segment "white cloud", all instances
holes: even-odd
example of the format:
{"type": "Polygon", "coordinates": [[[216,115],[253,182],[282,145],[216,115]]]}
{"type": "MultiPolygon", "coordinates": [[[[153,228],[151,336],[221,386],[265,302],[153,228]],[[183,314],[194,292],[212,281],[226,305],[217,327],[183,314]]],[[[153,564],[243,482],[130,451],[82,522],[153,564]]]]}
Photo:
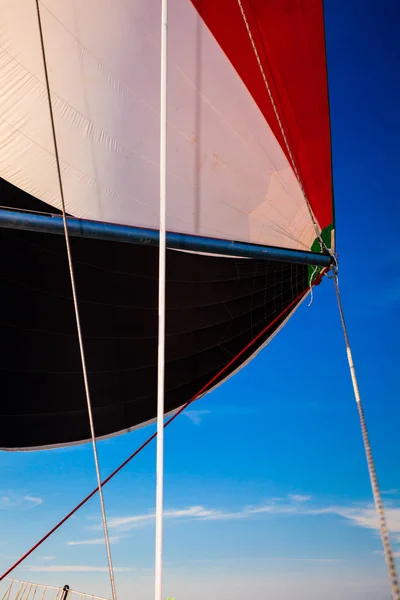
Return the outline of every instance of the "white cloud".
{"type": "MultiPolygon", "coordinates": [[[[208,508],[201,506],[192,506],[180,509],[169,509],[164,511],[164,519],[174,520],[185,519],[208,520],[234,520],[251,518],[257,515],[266,514],[295,514],[297,513],[306,514],[312,510],[311,514],[319,514],[327,509],[307,509],[302,507],[306,502],[311,499],[311,496],[299,495],[293,495],[288,497],[290,499],[272,499],[269,504],[265,504],[260,506],[246,506],[242,509],[231,511],[225,511],[220,509],[208,508]]],[[[145,514],[110,518],[108,521],[108,528],[123,531],[154,522],[155,517],[155,513],[151,512],[145,514]]],[[[100,530],[103,524],[99,523],[89,528],[93,530],[100,530]]]]}
{"type": "Polygon", "coordinates": [[[23,499],[24,501],[32,503],[32,506],[36,506],[42,504],[43,504],[44,500],[42,498],[31,496],[23,496],[23,499]]]}
{"type": "MultiPolygon", "coordinates": [[[[346,506],[335,505],[327,506],[318,506],[309,495],[297,494],[292,494],[284,498],[275,498],[264,504],[257,506],[246,506],[237,510],[225,510],[195,505],[179,509],[169,509],[164,511],[164,519],[173,520],[189,519],[200,520],[234,520],[254,518],[271,515],[315,516],[330,515],[339,517],[356,526],[377,531],[380,529],[374,506],[370,504],[362,504],[346,506]]],[[[108,522],[109,528],[118,531],[123,531],[155,522],[155,512],[150,512],[145,514],[123,516],[111,518],[108,522]]],[[[389,529],[392,534],[400,534],[400,508],[393,504],[386,506],[386,513],[389,529]]],[[[100,530],[102,526],[99,522],[89,528],[93,530],[100,530]]],[[[400,535],[394,535],[394,540],[400,543],[400,535]]],[[[96,541],[91,543],[101,543],[96,541]]]]}
{"type": "MultiPolygon", "coordinates": [[[[84,540],[74,541],[69,541],[68,540],[67,545],[71,546],[86,545],[100,545],[105,543],[104,538],[105,537],[89,539],[84,540]]],[[[121,536],[112,536],[108,539],[111,543],[115,543],[119,541],[121,538],[121,536]]]]}
{"type": "MultiPolygon", "coordinates": [[[[348,521],[354,525],[364,528],[379,531],[379,524],[374,505],[372,504],[356,504],[349,506],[331,505],[319,507],[310,505],[311,497],[299,495],[290,495],[289,498],[297,504],[286,504],[281,502],[252,509],[247,509],[248,514],[257,514],[264,513],[306,515],[312,516],[325,515],[336,515],[348,521]]],[[[386,504],[385,512],[389,529],[392,534],[400,533],[400,507],[386,504]]],[[[400,544],[400,535],[394,535],[393,539],[400,544]]]]}
{"type": "Polygon", "coordinates": [[[39,558],[44,561],[50,561],[55,560],[56,557],[54,556],[40,556],[39,558]]]}
{"type": "Polygon", "coordinates": [[[211,410],[209,409],[200,409],[190,408],[181,413],[188,418],[196,425],[200,425],[204,417],[204,416],[212,414],[216,416],[231,417],[242,417],[251,416],[255,411],[254,407],[245,406],[225,405],[220,407],[216,406],[211,410]]]}
{"type": "Polygon", "coordinates": [[[312,498],[313,497],[309,495],[295,494],[289,494],[288,498],[292,500],[295,502],[307,502],[311,500],[312,498]]]}
{"type": "Polygon", "coordinates": [[[235,514],[242,516],[242,518],[247,518],[255,515],[266,514],[292,514],[300,512],[298,506],[290,504],[284,504],[273,503],[255,507],[246,507],[242,510],[235,514]]]}
{"type": "Polygon", "coordinates": [[[0,509],[22,508],[23,509],[32,508],[41,505],[44,501],[42,498],[34,496],[17,494],[13,492],[8,492],[5,494],[0,496],[0,509]]]}
{"type": "MultiPolygon", "coordinates": [[[[357,526],[369,529],[378,530],[379,528],[379,524],[375,509],[373,505],[361,505],[357,506],[346,507],[334,506],[327,509],[333,514],[336,514],[350,521],[357,526]]],[[[385,512],[389,529],[393,533],[400,533],[400,507],[392,506],[387,506],[385,512]]]]}
{"type": "MultiPolygon", "coordinates": [[[[207,509],[201,506],[193,506],[182,509],[172,509],[164,511],[164,519],[171,519],[194,518],[213,518],[220,517],[224,514],[219,511],[212,509],[207,509]]],[[[109,529],[118,529],[125,530],[149,523],[153,522],[155,518],[155,513],[153,512],[147,514],[110,518],[107,522],[109,529]]],[[[101,529],[101,523],[89,528],[95,530],[101,529]]]]}
{"type": "MultiPolygon", "coordinates": [[[[400,558],[400,552],[398,551],[394,552],[393,553],[394,558],[400,558]]],[[[375,553],[374,554],[384,555],[384,554],[383,550],[377,550],[373,552],[375,553]]]]}
{"type": "Polygon", "coordinates": [[[211,411],[206,409],[202,410],[195,410],[189,409],[191,410],[187,410],[182,413],[184,415],[196,425],[200,425],[205,414],[206,415],[211,414],[211,411]]]}
{"type": "MultiPolygon", "coordinates": [[[[53,565],[49,566],[41,565],[32,565],[24,567],[24,570],[31,572],[108,572],[108,566],[98,566],[76,565],[71,566],[65,565],[53,565]]],[[[133,568],[118,567],[114,567],[114,572],[124,572],[133,571],[133,568]]]]}

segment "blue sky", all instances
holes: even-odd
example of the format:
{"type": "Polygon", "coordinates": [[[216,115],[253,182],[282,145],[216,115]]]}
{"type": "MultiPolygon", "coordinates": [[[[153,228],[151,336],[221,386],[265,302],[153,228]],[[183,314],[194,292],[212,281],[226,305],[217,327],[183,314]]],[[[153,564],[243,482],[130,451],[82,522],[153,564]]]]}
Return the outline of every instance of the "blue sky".
{"type": "MultiPolygon", "coordinates": [[[[371,503],[371,494],[332,282],[326,280],[316,291],[311,308],[305,303],[278,336],[246,369],[180,416],[165,434],[165,596],[197,600],[211,594],[221,600],[264,597],[279,600],[295,594],[300,599],[382,600],[391,596],[371,503]]],[[[325,5],[332,120],[337,229],[341,288],[379,479],[385,495],[395,550],[400,554],[400,493],[398,427],[400,420],[399,346],[400,256],[398,249],[399,190],[398,179],[400,102],[398,20],[396,1],[326,0],[325,5]]],[[[91,448],[87,445],[58,451],[0,455],[0,570],[21,554],[96,485],[91,448]]],[[[105,489],[119,597],[150,599],[153,593],[155,474],[155,444],[151,445],[105,489]]],[[[109,587],[98,504],[96,497],[15,573],[23,579],[74,587],[109,597],[109,587]]],[[[103,475],[107,474],[154,430],[150,427],[98,445],[103,475]]]]}

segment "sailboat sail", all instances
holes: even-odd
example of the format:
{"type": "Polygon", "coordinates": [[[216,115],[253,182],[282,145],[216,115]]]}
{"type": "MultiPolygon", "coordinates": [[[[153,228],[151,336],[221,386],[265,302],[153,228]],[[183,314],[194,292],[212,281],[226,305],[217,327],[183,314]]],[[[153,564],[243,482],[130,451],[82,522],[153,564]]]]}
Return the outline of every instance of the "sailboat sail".
{"type": "MultiPolygon", "coordinates": [[[[334,245],[329,118],[322,1],[170,0],[168,62],[167,230],[299,250],[321,250],[320,235],[328,249],[334,245]]],[[[40,5],[52,103],[67,212],[73,217],[158,229],[159,181],[160,13],[158,4],[147,0],[86,1],[42,0],[40,5]]],[[[48,234],[2,230],[0,236],[3,260],[0,267],[2,324],[3,430],[1,448],[24,449],[69,444],[90,438],[64,241],[48,234]]],[[[167,413],[182,405],[269,324],[275,325],[214,384],[220,383],[253,356],[287,320],[286,310],[309,287],[309,267],[302,265],[168,251],[167,261],[166,364],[165,406],[167,413]]],[[[158,253],[156,248],[93,240],[71,239],[97,436],[103,437],[126,431],[154,419],[156,412],[158,253]]],[[[0,55],[0,189],[2,206],[58,214],[61,204],[35,2],[1,0],[0,55]]]]}

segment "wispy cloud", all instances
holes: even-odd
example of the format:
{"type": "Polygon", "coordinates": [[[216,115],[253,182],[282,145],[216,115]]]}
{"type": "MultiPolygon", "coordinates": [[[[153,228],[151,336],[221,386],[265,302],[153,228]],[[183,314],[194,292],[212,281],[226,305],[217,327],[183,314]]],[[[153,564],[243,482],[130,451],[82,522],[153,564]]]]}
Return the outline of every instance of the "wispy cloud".
{"type": "MultiPolygon", "coordinates": [[[[99,566],[77,565],[70,566],[68,565],[53,565],[49,566],[41,565],[32,565],[24,567],[24,571],[35,572],[108,572],[108,566],[99,566]]],[[[133,568],[118,567],[114,567],[114,572],[126,572],[134,570],[133,568]]]]}
{"type": "Polygon", "coordinates": [[[207,408],[203,409],[190,408],[181,414],[185,416],[190,420],[196,425],[200,425],[206,415],[222,416],[227,417],[237,417],[248,416],[252,415],[255,411],[254,407],[244,406],[227,405],[225,406],[215,407],[214,406],[212,410],[207,408]]]}
{"type": "Polygon", "coordinates": [[[17,494],[13,492],[8,492],[0,495],[0,509],[22,508],[23,509],[32,508],[41,505],[44,501],[42,498],[34,496],[17,494]]]}
{"type": "MultiPolygon", "coordinates": [[[[375,509],[373,505],[369,504],[370,505],[362,505],[346,507],[330,507],[329,511],[348,520],[357,526],[369,529],[378,530],[379,528],[379,524],[375,509]]],[[[385,511],[388,523],[389,529],[392,533],[400,533],[400,507],[394,506],[386,506],[385,511]]]]}
{"type": "MultiPolygon", "coordinates": [[[[214,509],[207,509],[201,506],[193,506],[189,508],[164,510],[164,519],[203,518],[211,518],[222,517],[223,513],[214,509]]],[[[108,525],[109,529],[116,529],[124,531],[153,522],[155,518],[155,512],[151,512],[146,514],[109,518],[108,521],[108,525]]],[[[100,524],[96,524],[89,529],[98,530],[103,526],[100,524]]]]}
{"type": "MultiPolygon", "coordinates": [[[[303,494],[291,494],[284,498],[274,498],[260,505],[248,505],[236,510],[223,510],[219,508],[211,508],[196,505],[177,509],[168,509],[164,511],[164,519],[173,521],[188,519],[201,521],[208,520],[236,520],[279,515],[286,516],[315,516],[332,515],[343,519],[353,525],[363,528],[378,531],[379,525],[374,506],[370,504],[354,504],[349,506],[333,505],[319,506],[311,496],[303,494]]],[[[154,511],[145,514],[122,516],[109,519],[109,528],[121,532],[137,527],[149,524],[154,522],[155,516],[154,511]]],[[[386,506],[386,512],[389,528],[392,534],[400,534],[400,508],[392,503],[386,506]]],[[[98,523],[89,528],[93,530],[100,530],[102,525],[98,523]]],[[[400,535],[394,535],[394,540],[400,543],[400,535]]]]}
{"type": "MultiPolygon", "coordinates": [[[[104,537],[100,537],[102,538],[86,539],[87,540],[69,541],[68,540],[67,545],[71,546],[88,545],[101,545],[105,543],[104,541],[104,537]]],[[[112,536],[108,539],[112,543],[116,543],[123,538],[120,537],[122,536],[112,536]]]]}
{"type": "Polygon", "coordinates": [[[307,502],[311,500],[312,498],[313,497],[309,495],[295,494],[289,494],[288,498],[296,502],[307,502]]]}
{"type": "Polygon", "coordinates": [[[23,500],[27,502],[29,502],[36,506],[41,504],[45,501],[43,499],[39,497],[29,496],[23,496],[23,500]]]}
{"type": "Polygon", "coordinates": [[[198,426],[199,425],[200,425],[203,419],[204,415],[207,415],[211,413],[211,411],[206,409],[202,410],[194,410],[190,409],[192,410],[187,410],[182,413],[184,415],[194,424],[198,426]]]}
{"type": "MultiPolygon", "coordinates": [[[[311,500],[311,496],[307,496],[298,494],[294,494],[285,499],[273,499],[268,503],[258,506],[246,506],[242,509],[229,511],[201,506],[197,505],[179,509],[168,509],[164,511],[164,519],[173,520],[187,519],[204,520],[229,520],[244,519],[267,513],[272,514],[305,513],[309,511],[298,507],[311,500]]],[[[108,521],[108,528],[124,531],[153,522],[155,518],[155,512],[151,512],[144,514],[110,518],[108,521]]],[[[90,527],[91,530],[101,530],[102,524],[98,523],[90,527]]],[[[317,509],[317,514],[319,514],[321,509],[317,509]]]]}
{"type": "Polygon", "coordinates": [[[39,558],[44,561],[50,561],[55,560],[56,557],[54,556],[40,556],[39,558]]]}
{"type": "MultiPolygon", "coordinates": [[[[395,558],[400,558],[400,551],[395,551],[397,552],[393,552],[394,559],[395,558]]],[[[374,554],[384,555],[384,554],[383,550],[378,550],[374,551],[374,554]]]]}

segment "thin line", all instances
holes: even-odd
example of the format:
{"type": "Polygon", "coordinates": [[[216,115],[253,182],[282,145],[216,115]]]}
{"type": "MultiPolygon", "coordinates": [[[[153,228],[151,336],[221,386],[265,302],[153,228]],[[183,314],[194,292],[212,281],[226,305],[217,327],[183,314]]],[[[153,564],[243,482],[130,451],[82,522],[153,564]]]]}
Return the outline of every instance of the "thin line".
{"type": "Polygon", "coordinates": [[[334,277],[335,289],[345,342],[349,367],[352,381],[353,389],[360,421],[365,452],[376,511],[378,519],[383,548],[391,582],[393,600],[400,600],[400,590],[394,557],[390,541],[386,518],[379,486],[373,457],[367,429],[365,417],[358,385],[351,349],[339,288],[337,269],[334,269],[334,277]]]}
{"type": "Polygon", "coordinates": [[[59,217],[61,215],[57,213],[53,213],[49,211],[47,212],[36,210],[31,210],[17,207],[0,205],[0,209],[10,210],[15,211],[21,212],[23,213],[36,214],[48,216],[55,216],[59,217]]]}
{"type": "Polygon", "coordinates": [[[100,469],[99,464],[97,450],[90,395],[83,341],[75,282],[66,214],[66,210],[59,155],[51,97],[49,80],[45,50],[41,18],[39,4],[39,0],[35,0],[37,12],[42,54],[47,93],[52,131],[53,142],[57,168],[58,179],[62,204],[62,211],[65,237],[73,298],[80,352],[85,391],[87,403],[94,458],[101,510],[108,563],[111,587],[113,600],[117,600],[111,554],[106,515],[102,490],[100,469]]]}
{"type": "Polygon", "coordinates": [[[332,250],[327,247],[322,238],[322,235],[305,192],[305,190],[298,171],[285,131],[276,106],[267,78],[249,25],[242,2],[241,0],[237,0],[246,29],[262,76],[271,102],[272,107],[280,129],[287,150],[289,155],[292,166],[299,184],[311,218],[315,232],[321,244],[321,252],[323,248],[332,255],[332,250]]]}
{"type": "MultiPolygon", "coordinates": [[[[204,394],[228,369],[264,335],[283,317],[309,292],[308,286],[291,302],[253,339],[235,356],[210,379],[187,403],[182,406],[164,423],[164,429],[170,424],[190,405],[204,394]]],[[[99,488],[96,488],[61,520],[27,552],[4,573],[0,577],[0,582],[7,576],[29,556],[45,541],[96,494],[99,488]]],[[[105,479],[101,484],[101,488],[105,485],[117,474],[152,441],[158,436],[156,431],[105,479]]]]}
{"type": "Polygon", "coordinates": [[[9,586],[6,590],[3,596],[2,595],[2,600],[6,600],[5,599],[7,596],[7,600],[9,599],[12,587],[15,580],[14,579],[10,579],[11,582],[9,586]]]}
{"type": "Polygon", "coordinates": [[[167,36],[168,0],[162,0],[161,11],[161,50],[160,97],[160,196],[159,245],[159,287],[158,310],[158,361],[157,384],[157,437],[156,460],[156,509],[155,544],[154,600],[162,600],[162,561],[163,539],[163,502],[164,470],[164,405],[165,383],[165,308],[166,286],[166,213],[167,159],[167,36]]]}

